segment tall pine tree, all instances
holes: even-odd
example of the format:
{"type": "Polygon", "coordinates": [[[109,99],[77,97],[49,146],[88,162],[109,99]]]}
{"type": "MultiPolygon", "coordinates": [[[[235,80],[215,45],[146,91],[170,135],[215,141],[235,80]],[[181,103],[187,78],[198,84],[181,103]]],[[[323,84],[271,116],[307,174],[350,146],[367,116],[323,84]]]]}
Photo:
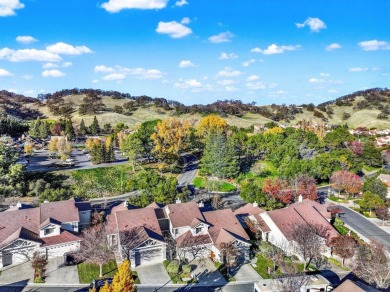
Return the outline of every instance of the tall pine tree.
{"type": "Polygon", "coordinates": [[[80,123],[80,125],[79,130],[81,135],[86,135],[87,133],[87,128],[86,128],[84,120],[82,119],[80,123]]]}
{"type": "Polygon", "coordinates": [[[94,118],[93,122],[90,127],[91,131],[92,134],[95,135],[99,134],[101,131],[99,123],[96,116],[94,116],[94,118]]]}

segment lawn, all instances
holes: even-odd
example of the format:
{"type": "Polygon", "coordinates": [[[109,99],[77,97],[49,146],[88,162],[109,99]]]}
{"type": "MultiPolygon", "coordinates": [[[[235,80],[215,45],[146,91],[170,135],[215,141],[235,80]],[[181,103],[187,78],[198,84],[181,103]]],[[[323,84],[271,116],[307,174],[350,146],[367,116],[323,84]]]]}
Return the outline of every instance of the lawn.
{"type": "Polygon", "coordinates": [[[89,198],[96,197],[103,193],[109,196],[112,195],[116,195],[130,191],[126,182],[128,182],[132,176],[132,167],[128,164],[119,165],[90,169],[76,170],[65,173],[70,176],[75,193],[80,197],[85,197],[89,198]]]}
{"type": "Polygon", "coordinates": [[[341,219],[337,218],[336,218],[334,223],[333,224],[333,225],[338,232],[342,235],[346,235],[349,231],[349,229],[348,228],[344,226],[344,222],[341,219]]]}
{"type": "MultiPolygon", "coordinates": [[[[233,185],[230,183],[226,181],[221,180],[217,182],[216,181],[217,187],[217,191],[222,192],[231,192],[236,190],[237,188],[233,185]]],[[[206,188],[208,183],[208,179],[204,177],[195,177],[194,181],[193,182],[194,187],[199,188],[206,188]]]]}
{"type": "Polygon", "coordinates": [[[344,266],[342,266],[342,264],[340,262],[333,258],[328,258],[328,261],[333,264],[337,266],[346,271],[350,271],[350,269],[348,267],[344,266]]]}
{"type": "MultiPolygon", "coordinates": [[[[80,283],[91,283],[94,279],[98,279],[99,277],[99,265],[87,263],[82,263],[77,265],[80,283]]],[[[117,270],[117,266],[116,262],[113,260],[103,265],[103,277],[113,277],[115,274],[117,270]]]]}

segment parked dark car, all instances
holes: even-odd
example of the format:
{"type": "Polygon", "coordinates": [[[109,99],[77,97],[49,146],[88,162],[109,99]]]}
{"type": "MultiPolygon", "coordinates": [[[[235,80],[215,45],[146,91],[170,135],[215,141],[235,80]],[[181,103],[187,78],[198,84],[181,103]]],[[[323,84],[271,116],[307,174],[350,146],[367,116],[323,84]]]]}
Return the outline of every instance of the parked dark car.
{"type": "Polygon", "coordinates": [[[97,292],[100,288],[104,286],[106,281],[107,281],[109,285],[111,285],[113,280],[113,279],[111,276],[110,278],[98,279],[93,280],[89,287],[90,289],[95,288],[97,292]]]}
{"type": "Polygon", "coordinates": [[[77,265],[79,263],[75,258],[73,254],[69,253],[68,254],[64,254],[64,265],[67,266],[77,265]]]}

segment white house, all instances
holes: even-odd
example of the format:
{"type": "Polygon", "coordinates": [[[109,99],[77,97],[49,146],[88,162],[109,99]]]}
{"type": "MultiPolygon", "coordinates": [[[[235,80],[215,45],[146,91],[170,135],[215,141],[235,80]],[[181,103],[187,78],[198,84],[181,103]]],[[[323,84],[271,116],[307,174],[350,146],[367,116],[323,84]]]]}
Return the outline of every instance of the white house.
{"type": "Polygon", "coordinates": [[[81,238],[77,235],[80,228],[81,217],[84,225],[89,224],[90,218],[90,207],[89,203],[77,202],[73,199],[65,201],[41,203],[38,208],[29,208],[23,209],[23,205],[19,204],[16,206],[0,213],[0,267],[12,264],[23,262],[31,258],[33,253],[36,251],[43,253],[49,258],[61,256],[70,251],[79,249],[81,238]]]}

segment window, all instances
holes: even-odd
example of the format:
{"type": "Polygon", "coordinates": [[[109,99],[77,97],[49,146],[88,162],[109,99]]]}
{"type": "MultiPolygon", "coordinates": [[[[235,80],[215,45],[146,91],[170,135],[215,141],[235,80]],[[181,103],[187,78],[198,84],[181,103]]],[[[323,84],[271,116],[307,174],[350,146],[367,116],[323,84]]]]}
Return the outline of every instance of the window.
{"type": "Polygon", "coordinates": [[[197,234],[201,232],[202,230],[202,228],[201,227],[197,227],[195,230],[196,235],[197,234]]]}
{"type": "Polygon", "coordinates": [[[112,244],[115,245],[117,244],[117,239],[116,235],[112,235],[112,244]]]}
{"type": "Polygon", "coordinates": [[[44,230],[44,234],[47,235],[51,234],[55,232],[55,227],[50,227],[52,228],[47,228],[44,230]]]}

